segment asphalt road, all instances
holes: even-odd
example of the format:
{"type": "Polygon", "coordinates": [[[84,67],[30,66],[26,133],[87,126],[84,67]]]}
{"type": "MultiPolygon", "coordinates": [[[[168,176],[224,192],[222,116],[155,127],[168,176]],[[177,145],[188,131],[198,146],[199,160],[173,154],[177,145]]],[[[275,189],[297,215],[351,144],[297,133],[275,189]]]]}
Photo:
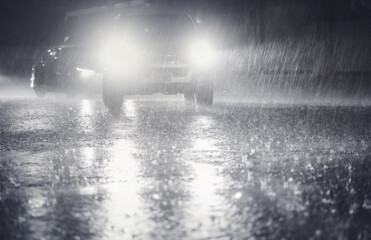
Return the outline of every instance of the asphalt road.
{"type": "Polygon", "coordinates": [[[108,113],[99,99],[86,100],[48,97],[44,99],[28,98],[1,98],[0,104],[0,239],[180,239],[371,239],[371,107],[296,105],[267,105],[217,102],[211,110],[184,106],[180,98],[160,100],[138,98],[125,100],[121,114],[108,113]]]}

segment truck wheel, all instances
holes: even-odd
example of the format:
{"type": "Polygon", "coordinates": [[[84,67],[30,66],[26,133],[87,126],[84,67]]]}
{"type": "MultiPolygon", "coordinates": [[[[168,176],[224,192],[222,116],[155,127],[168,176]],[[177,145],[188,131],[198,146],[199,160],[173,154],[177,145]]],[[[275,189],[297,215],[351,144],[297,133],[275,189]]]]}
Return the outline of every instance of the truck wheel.
{"type": "Polygon", "coordinates": [[[121,84],[115,79],[105,75],[103,78],[102,85],[102,96],[104,104],[109,110],[113,111],[117,111],[121,109],[124,94],[123,93],[123,88],[121,84]]]}
{"type": "Polygon", "coordinates": [[[208,106],[206,107],[211,107],[213,103],[213,82],[211,81],[207,81],[203,82],[202,80],[196,83],[195,92],[195,98],[197,105],[208,106]]]}
{"type": "Polygon", "coordinates": [[[193,84],[189,84],[191,85],[189,86],[188,87],[184,89],[183,93],[184,99],[186,104],[194,104],[195,102],[195,92],[193,84]]]}
{"type": "Polygon", "coordinates": [[[47,92],[47,91],[46,87],[36,86],[38,87],[35,87],[33,88],[36,96],[41,98],[45,97],[45,96],[47,92]]]}

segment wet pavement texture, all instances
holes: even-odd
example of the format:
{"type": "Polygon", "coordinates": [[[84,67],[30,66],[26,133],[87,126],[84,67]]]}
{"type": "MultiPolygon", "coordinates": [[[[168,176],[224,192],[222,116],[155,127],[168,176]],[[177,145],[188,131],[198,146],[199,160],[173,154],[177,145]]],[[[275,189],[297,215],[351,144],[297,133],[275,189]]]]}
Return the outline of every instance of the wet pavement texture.
{"type": "Polygon", "coordinates": [[[89,100],[60,98],[2,98],[0,105],[0,239],[232,239],[371,239],[371,107],[294,105],[268,105],[216,102],[212,110],[185,106],[181,99],[156,101],[137,98],[125,100],[122,111],[118,114],[109,113],[98,98],[89,100]]]}

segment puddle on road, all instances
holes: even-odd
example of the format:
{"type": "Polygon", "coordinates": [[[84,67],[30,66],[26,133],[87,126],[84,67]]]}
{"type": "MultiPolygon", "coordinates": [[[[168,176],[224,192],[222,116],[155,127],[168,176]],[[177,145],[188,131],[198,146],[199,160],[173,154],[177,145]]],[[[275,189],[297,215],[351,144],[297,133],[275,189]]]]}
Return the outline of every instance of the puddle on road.
{"type": "Polygon", "coordinates": [[[209,111],[205,113],[188,111],[170,115],[163,109],[148,113],[146,108],[130,101],[125,101],[125,119],[110,120],[105,114],[93,118],[95,106],[83,101],[72,113],[70,123],[81,121],[76,129],[84,122],[91,126],[101,141],[87,141],[73,148],[62,146],[57,150],[48,148],[36,151],[9,151],[2,155],[1,177],[8,177],[2,183],[0,214],[7,217],[11,231],[26,235],[31,231],[33,238],[40,239],[116,239],[126,238],[149,239],[214,238],[223,239],[260,238],[266,236],[274,238],[284,238],[309,236],[320,238],[324,235],[332,236],[333,229],[339,229],[341,236],[348,236],[348,226],[361,226],[360,234],[367,234],[368,221],[359,222],[364,213],[370,210],[369,176],[370,156],[364,154],[368,148],[368,141],[360,142],[360,147],[354,147],[358,143],[349,123],[343,134],[347,139],[354,140],[342,145],[342,150],[336,151],[337,139],[342,139],[336,128],[327,130],[328,143],[324,148],[318,139],[323,139],[321,131],[311,130],[316,121],[292,124],[294,118],[284,125],[279,119],[286,113],[259,112],[259,117],[251,110],[237,122],[220,113],[209,111]],[[296,134],[304,125],[308,131],[302,137],[294,138],[296,134]],[[258,121],[267,118],[272,124],[262,124],[258,121]],[[303,148],[309,141],[315,148],[303,148]],[[11,207],[7,213],[2,206],[11,207]],[[350,219],[347,223],[338,219],[350,219]],[[352,153],[346,149],[356,149],[352,153]]]}

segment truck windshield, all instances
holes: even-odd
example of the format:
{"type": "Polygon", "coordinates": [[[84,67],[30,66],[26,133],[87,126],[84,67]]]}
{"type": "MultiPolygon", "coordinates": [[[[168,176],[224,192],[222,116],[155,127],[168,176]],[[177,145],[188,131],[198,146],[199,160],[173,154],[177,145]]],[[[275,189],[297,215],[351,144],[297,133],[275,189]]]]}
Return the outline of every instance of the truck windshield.
{"type": "Polygon", "coordinates": [[[95,43],[107,32],[114,26],[114,22],[110,16],[106,13],[99,14],[93,14],[81,16],[72,17],[68,19],[68,20],[65,24],[65,35],[64,44],[90,45],[95,43]]]}
{"type": "Polygon", "coordinates": [[[192,22],[188,16],[184,15],[167,15],[149,14],[147,15],[125,15],[121,17],[120,22],[118,26],[118,30],[127,33],[134,34],[135,36],[144,37],[157,38],[155,39],[166,37],[181,37],[186,36],[194,32],[195,28],[192,22]]]}

